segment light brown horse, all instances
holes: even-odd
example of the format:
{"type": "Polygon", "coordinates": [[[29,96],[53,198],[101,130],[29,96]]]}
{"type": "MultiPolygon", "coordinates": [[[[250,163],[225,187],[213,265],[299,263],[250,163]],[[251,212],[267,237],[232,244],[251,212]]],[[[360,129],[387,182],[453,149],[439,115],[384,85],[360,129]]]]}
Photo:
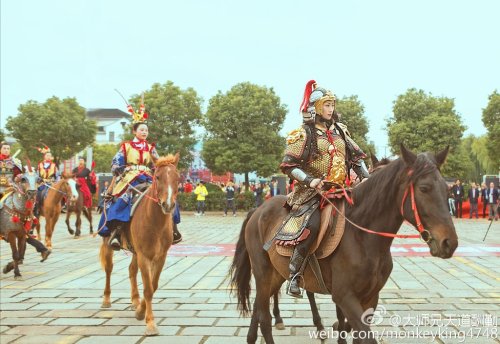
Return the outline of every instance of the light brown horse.
{"type": "MultiPolygon", "coordinates": [[[[367,181],[353,189],[354,206],[346,208],[346,217],[360,226],[371,229],[376,232],[388,232],[395,235],[405,219],[420,228],[433,256],[450,259],[458,245],[458,239],[447,206],[447,186],[439,171],[447,155],[447,149],[435,155],[428,153],[414,154],[401,145],[402,157],[374,173],[367,181]]],[[[319,261],[324,281],[337,307],[338,330],[343,333],[350,328],[360,334],[354,343],[377,343],[370,329],[369,313],[376,309],[380,292],[389,277],[393,265],[390,250],[393,238],[367,233],[347,222],[344,235],[336,251],[331,255],[319,261]]],[[[243,224],[231,268],[232,284],[238,296],[238,307],[243,314],[250,312],[250,282],[252,274],[255,278],[256,295],[247,339],[247,343],[256,343],[259,324],[266,343],[273,343],[269,299],[281,286],[288,276],[289,257],[278,256],[273,250],[267,252],[262,248],[270,233],[288,213],[283,207],[285,197],[276,196],[249,213],[243,224]]],[[[306,269],[304,277],[306,289],[313,292],[320,292],[312,272],[306,269]]],[[[345,339],[338,342],[345,343],[345,339]]]]}
{"type": "MultiPolygon", "coordinates": [[[[159,334],[154,318],[152,307],[152,298],[158,287],[159,278],[166,259],[167,252],[173,241],[173,221],[172,216],[175,205],[178,189],[179,174],[177,170],[177,166],[179,159],[179,153],[174,156],[170,155],[158,159],[152,185],[148,188],[144,197],[137,206],[129,225],[124,231],[130,231],[131,244],[134,252],[129,268],[129,275],[131,286],[131,297],[132,307],[135,311],[136,320],[146,320],[146,335],[150,336],[159,334]],[[140,301],[137,283],[137,277],[138,267],[141,272],[144,290],[144,295],[142,301],[140,301]]],[[[113,267],[113,251],[108,244],[109,237],[104,237],[100,250],[100,261],[106,273],[106,282],[103,299],[102,308],[111,308],[110,293],[111,295],[110,278],[113,267]]],[[[123,238],[127,235],[122,235],[122,242],[123,238]]]]}
{"type": "Polygon", "coordinates": [[[92,212],[91,208],[84,207],[84,196],[82,192],[77,185],[78,197],[75,201],[68,201],[66,209],[66,217],[65,222],[67,226],[68,232],[72,235],[74,234],[76,238],[80,237],[81,233],[81,217],[82,211],[89,224],[90,228],[89,232],[93,235],[92,216],[92,212]],[[76,233],[71,227],[70,222],[70,217],[71,213],[75,213],[76,217],[75,225],[76,229],[76,233]]]}
{"type": "MultiPolygon", "coordinates": [[[[78,196],[76,188],[76,181],[69,175],[63,173],[61,180],[49,186],[49,189],[41,207],[40,215],[45,217],[45,244],[49,250],[52,248],[52,236],[62,208],[61,203],[62,198],[64,197],[73,202],[78,196]]],[[[40,223],[37,223],[36,228],[38,239],[41,239],[40,230],[40,223]]]]}

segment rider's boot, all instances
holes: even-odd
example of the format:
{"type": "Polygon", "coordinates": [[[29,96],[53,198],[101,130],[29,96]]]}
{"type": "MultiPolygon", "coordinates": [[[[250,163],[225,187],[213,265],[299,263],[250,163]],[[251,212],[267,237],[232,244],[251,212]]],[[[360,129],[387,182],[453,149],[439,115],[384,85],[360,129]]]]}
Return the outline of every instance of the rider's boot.
{"type": "Polygon", "coordinates": [[[178,231],[177,224],[174,223],[173,228],[173,243],[174,245],[182,241],[182,236],[180,232],[178,231]]]}
{"type": "Polygon", "coordinates": [[[307,252],[308,252],[308,248],[304,247],[306,243],[301,243],[295,248],[290,261],[289,265],[290,273],[290,279],[287,290],[287,294],[294,297],[301,298],[303,297],[302,291],[300,287],[300,281],[303,276],[303,272],[307,263],[307,254],[301,254],[307,252]]]}
{"type": "Polygon", "coordinates": [[[121,244],[121,234],[123,225],[120,221],[117,225],[115,225],[113,230],[108,241],[108,244],[113,250],[117,251],[121,250],[122,245],[121,244]]]}

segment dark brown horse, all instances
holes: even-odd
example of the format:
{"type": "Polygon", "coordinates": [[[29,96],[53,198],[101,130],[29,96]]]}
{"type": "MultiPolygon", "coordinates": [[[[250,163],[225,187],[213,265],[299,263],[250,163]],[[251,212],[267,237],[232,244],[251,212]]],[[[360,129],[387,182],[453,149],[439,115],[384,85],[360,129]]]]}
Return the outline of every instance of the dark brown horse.
{"type": "Polygon", "coordinates": [[[67,202],[66,213],[66,218],[65,222],[67,226],[69,233],[77,238],[81,235],[81,216],[82,212],[89,223],[90,229],[90,234],[93,234],[92,217],[92,209],[84,206],[84,196],[79,187],[77,185],[78,197],[76,200],[67,202]],[[72,229],[69,221],[71,213],[75,213],[76,217],[75,225],[76,229],[76,232],[72,229]]]}
{"type": "Polygon", "coordinates": [[[27,172],[20,176],[20,182],[13,184],[13,193],[6,195],[0,210],[0,238],[2,238],[10,244],[13,260],[7,264],[3,270],[4,274],[14,269],[15,280],[22,279],[18,266],[23,259],[26,246],[26,233],[25,224],[31,226],[32,214],[33,210],[32,207],[34,203],[37,189],[36,185],[37,176],[28,162],[29,167],[27,172]]]}
{"type": "MultiPolygon", "coordinates": [[[[366,181],[357,186],[353,191],[354,206],[346,208],[346,217],[358,225],[379,232],[388,232],[396,234],[405,219],[417,227],[417,217],[426,229],[422,235],[426,239],[433,257],[450,258],[458,245],[458,240],[452,220],[448,212],[446,198],[447,193],[446,184],[439,171],[447,155],[448,149],[435,155],[428,153],[416,155],[401,145],[402,157],[376,172],[366,181]],[[412,207],[412,198],[416,199],[416,212],[412,207]]],[[[325,283],[336,305],[339,331],[346,331],[346,318],[354,331],[366,333],[365,339],[356,339],[354,343],[377,343],[371,335],[365,311],[376,308],[380,291],[385,284],[392,270],[392,257],[390,251],[393,238],[366,233],[346,222],[345,233],[336,251],[331,255],[319,261],[325,283]]],[[[270,296],[278,290],[288,276],[288,258],[266,252],[262,247],[269,234],[286,215],[287,211],[282,207],[286,197],[274,197],[249,214],[244,222],[231,268],[232,282],[238,297],[238,307],[243,314],[250,313],[250,281],[252,272],[255,278],[256,293],[250,326],[247,337],[248,343],[255,343],[259,324],[266,343],[273,343],[271,320],[269,305],[270,296]]],[[[314,275],[306,272],[304,278],[306,287],[315,286],[314,275]]],[[[308,291],[321,292],[313,288],[308,291]]]]}
{"type": "MultiPolygon", "coordinates": [[[[318,332],[324,330],[321,317],[318,310],[316,302],[314,293],[306,290],[306,293],[311,309],[313,320],[313,322],[316,327],[318,332]]],[[[285,326],[280,314],[279,303],[279,291],[273,295],[273,315],[275,319],[275,328],[279,330],[285,329],[285,326]]],[[[369,170],[370,174],[387,165],[392,161],[385,157],[379,160],[373,152],[370,152],[371,165],[369,170]]],[[[334,327],[338,327],[338,322],[332,326],[334,327]]]]}
{"type": "MultiPolygon", "coordinates": [[[[52,247],[52,236],[61,211],[61,201],[64,196],[70,201],[75,200],[78,196],[76,188],[76,181],[69,175],[63,174],[61,180],[49,186],[46,198],[44,199],[40,214],[45,217],[45,244],[50,250],[52,247]]],[[[40,223],[37,223],[36,228],[38,239],[41,239],[40,230],[40,223]]]]}
{"type": "MultiPolygon", "coordinates": [[[[134,252],[129,268],[129,275],[131,286],[131,298],[132,306],[135,310],[136,319],[141,320],[146,319],[146,335],[155,335],[159,334],[154,318],[152,308],[152,301],[153,295],[157,289],[161,271],[164,265],[167,253],[173,241],[173,221],[172,216],[177,196],[179,176],[177,169],[177,164],[179,160],[179,154],[158,159],[153,181],[142,200],[138,205],[130,222],[130,232],[131,244],[134,252]],[[138,268],[140,269],[144,288],[144,298],[140,301],[137,283],[137,276],[138,268]]],[[[110,293],[111,295],[110,278],[113,267],[113,251],[108,244],[109,237],[104,237],[100,250],[100,258],[102,266],[106,273],[106,282],[103,299],[102,308],[111,308],[110,293]]],[[[122,235],[122,241],[126,235],[122,235]]]]}

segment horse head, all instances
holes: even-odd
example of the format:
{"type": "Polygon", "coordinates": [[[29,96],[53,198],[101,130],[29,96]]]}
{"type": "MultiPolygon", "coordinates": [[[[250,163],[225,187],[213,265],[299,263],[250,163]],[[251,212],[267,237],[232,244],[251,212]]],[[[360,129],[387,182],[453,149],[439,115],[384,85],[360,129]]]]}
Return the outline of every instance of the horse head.
{"type": "Polygon", "coordinates": [[[156,164],[156,168],[154,178],[153,187],[156,191],[156,197],[163,213],[168,215],[172,210],[174,208],[178,191],[178,184],[180,177],[177,167],[179,159],[179,152],[175,156],[169,155],[168,156],[159,158],[156,164]]]}
{"type": "Polygon", "coordinates": [[[29,199],[33,199],[36,194],[37,190],[37,179],[38,179],[37,175],[33,169],[29,160],[28,161],[26,168],[26,172],[21,175],[19,179],[19,184],[22,191],[22,192],[26,194],[29,199]]]}
{"type": "Polygon", "coordinates": [[[429,244],[431,255],[443,258],[450,258],[453,254],[458,245],[458,239],[453,222],[448,209],[447,196],[447,185],[439,170],[446,158],[449,147],[436,154],[427,153],[415,154],[401,144],[401,155],[405,165],[405,182],[401,184],[400,191],[401,197],[401,212],[404,218],[413,224],[421,232],[422,238],[429,244]]]}
{"type": "Polygon", "coordinates": [[[68,201],[71,202],[75,202],[78,198],[78,192],[76,186],[76,182],[72,175],[73,174],[68,174],[64,173],[63,172],[62,177],[64,181],[62,188],[64,188],[63,192],[68,196],[68,201]]]}

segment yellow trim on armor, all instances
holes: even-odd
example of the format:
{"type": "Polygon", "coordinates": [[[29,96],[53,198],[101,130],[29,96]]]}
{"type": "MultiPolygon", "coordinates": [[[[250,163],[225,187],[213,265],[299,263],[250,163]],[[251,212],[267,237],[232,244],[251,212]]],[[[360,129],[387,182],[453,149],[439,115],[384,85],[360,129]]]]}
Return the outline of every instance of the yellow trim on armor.
{"type": "Polygon", "coordinates": [[[7,191],[2,197],[0,200],[0,203],[3,203],[7,198],[9,196],[14,193],[14,190],[10,190],[12,191],[7,191]]]}

